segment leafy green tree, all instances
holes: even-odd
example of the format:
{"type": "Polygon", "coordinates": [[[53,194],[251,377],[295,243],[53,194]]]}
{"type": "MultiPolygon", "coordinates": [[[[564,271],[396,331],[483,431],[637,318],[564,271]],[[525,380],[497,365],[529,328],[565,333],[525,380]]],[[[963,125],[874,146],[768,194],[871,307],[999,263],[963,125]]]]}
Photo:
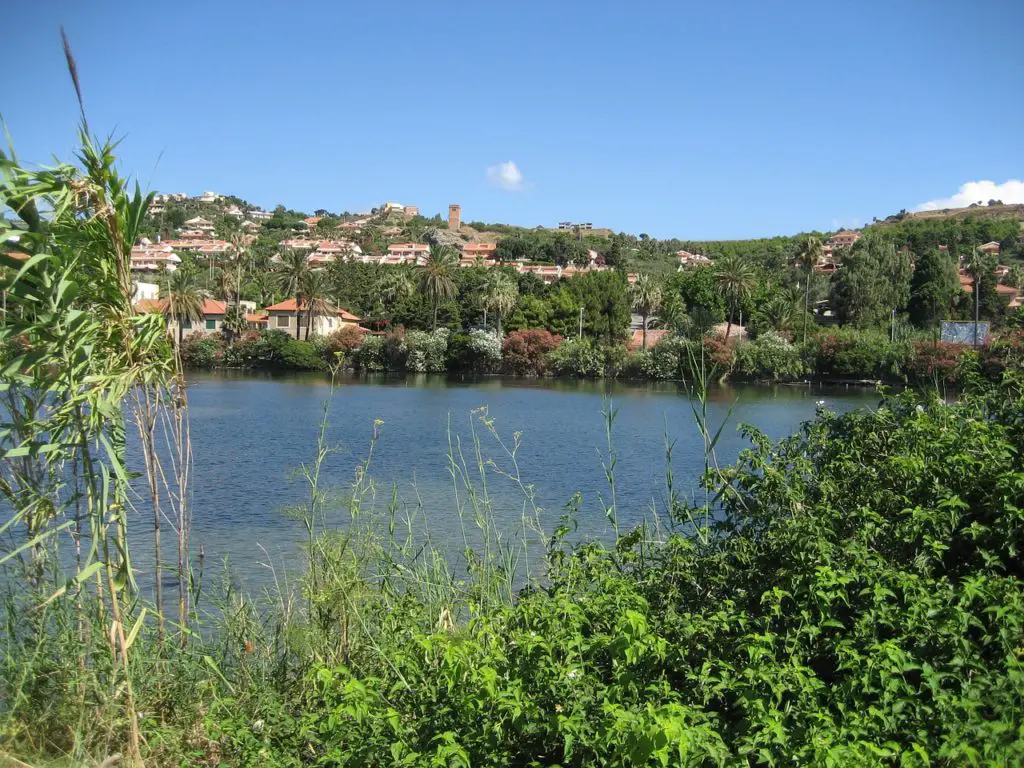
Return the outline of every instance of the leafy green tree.
{"type": "Polygon", "coordinates": [[[712,265],[693,269],[687,269],[677,273],[670,278],[666,287],[666,293],[674,290],[691,313],[696,310],[701,310],[707,315],[715,318],[713,324],[725,320],[726,302],[717,282],[715,269],[712,265]]]}
{"type": "Polygon", "coordinates": [[[560,281],[556,285],[552,286],[546,303],[548,307],[548,323],[547,328],[550,332],[567,338],[576,337],[578,333],[580,309],[583,305],[579,296],[569,288],[568,281],[560,281]]]}
{"type": "Polygon", "coordinates": [[[715,266],[715,275],[729,308],[725,338],[728,341],[735,317],[742,304],[752,293],[755,287],[756,275],[751,267],[745,260],[738,256],[730,255],[719,260],[715,266]]]}
{"type": "Polygon", "coordinates": [[[910,284],[910,296],[907,309],[910,321],[919,328],[933,328],[946,316],[955,299],[959,297],[960,287],[956,265],[951,257],[937,249],[929,249],[917,260],[910,284]]]}
{"type": "Polygon", "coordinates": [[[890,239],[869,235],[858,241],[844,258],[843,266],[832,275],[830,290],[832,307],[840,324],[866,328],[883,326],[894,312],[903,311],[909,299],[911,270],[909,253],[898,251],[890,239]]]}
{"type": "Polygon", "coordinates": [[[433,329],[437,329],[437,319],[439,306],[442,302],[454,299],[457,294],[455,281],[453,275],[455,270],[459,269],[458,258],[453,250],[445,246],[434,246],[430,247],[429,253],[424,264],[418,269],[419,277],[419,289],[426,296],[433,306],[433,329]]]}
{"type": "Polygon", "coordinates": [[[643,324],[642,337],[642,349],[647,350],[647,342],[648,320],[651,314],[658,312],[662,302],[662,295],[661,286],[646,274],[640,274],[634,284],[629,287],[632,310],[637,312],[641,315],[643,324]]]}
{"type": "Polygon", "coordinates": [[[549,302],[542,298],[534,295],[523,295],[507,324],[510,330],[534,330],[547,329],[550,323],[551,312],[549,302]]]}
{"type": "Polygon", "coordinates": [[[576,305],[584,307],[584,328],[587,333],[604,340],[607,344],[611,344],[622,337],[629,325],[631,315],[626,280],[622,273],[611,271],[585,273],[568,281],[569,292],[576,297],[576,305]]]}
{"type": "Polygon", "coordinates": [[[798,257],[799,264],[805,271],[805,279],[803,331],[803,341],[806,342],[807,336],[807,327],[809,312],[809,300],[811,284],[811,276],[815,267],[823,254],[823,246],[820,238],[810,234],[803,242],[798,257]]]}
{"type": "Polygon", "coordinates": [[[1018,263],[1011,266],[1006,279],[1006,284],[1012,287],[1019,289],[1024,288],[1024,271],[1018,263]]]}
{"type": "Polygon", "coordinates": [[[303,290],[310,271],[306,253],[289,249],[282,254],[277,268],[278,282],[281,289],[286,296],[294,298],[296,304],[295,317],[296,325],[295,338],[299,339],[299,319],[304,297],[303,290]]]}

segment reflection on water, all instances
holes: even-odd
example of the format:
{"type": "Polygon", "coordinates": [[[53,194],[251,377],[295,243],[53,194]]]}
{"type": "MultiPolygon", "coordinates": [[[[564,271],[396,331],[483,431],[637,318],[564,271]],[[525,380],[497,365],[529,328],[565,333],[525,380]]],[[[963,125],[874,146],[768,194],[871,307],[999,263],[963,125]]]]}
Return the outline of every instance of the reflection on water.
{"type": "MultiPolygon", "coordinates": [[[[331,398],[327,442],[340,447],[324,465],[322,481],[341,490],[347,488],[370,446],[375,420],[382,421],[369,472],[378,488],[372,507],[384,511],[394,483],[406,508],[426,517],[434,543],[461,548],[462,538],[448,458],[449,442],[475,473],[474,432],[484,461],[490,458],[505,472],[518,471],[524,483],[533,485],[544,525],[551,529],[574,493],[581,493],[580,536],[599,537],[609,533],[601,502],[609,494],[601,459],[608,455],[603,410],[607,394],[617,411],[613,430],[620,527],[638,524],[652,508],[664,508],[667,436],[675,441],[672,458],[675,487],[689,493],[703,467],[701,444],[689,400],[675,383],[632,384],[566,380],[489,378],[456,380],[436,376],[343,378],[331,398]],[[515,433],[521,433],[515,464],[505,450],[513,446],[515,433]],[[485,416],[504,442],[504,448],[481,422],[485,416]]],[[[313,458],[324,402],[331,396],[330,381],[322,375],[257,375],[235,372],[190,375],[189,391],[193,450],[194,550],[203,543],[208,569],[228,557],[234,572],[250,585],[268,580],[266,551],[277,563],[296,564],[303,534],[301,524],[283,514],[286,506],[300,502],[306,490],[294,469],[313,458]]],[[[714,429],[734,409],[717,450],[720,463],[730,463],[747,446],[735,428],[749,422],[775,439],[791,433],[814,415],[817,400],[837,412],[878,402],[874,392],[778,387],[774,388],[719,388],[709,393],[709,419],[714,429]]],[[[524,512],[524,494],[515,483],[491,469],[485,473],[495,516],[512,527],[524,512]]],[[[142,533],[135,538],[136,562],[145,578],[150,546],[142,533]]],[[[145,532],[149,521],[139,520],[134,531],[145,532]]]]}

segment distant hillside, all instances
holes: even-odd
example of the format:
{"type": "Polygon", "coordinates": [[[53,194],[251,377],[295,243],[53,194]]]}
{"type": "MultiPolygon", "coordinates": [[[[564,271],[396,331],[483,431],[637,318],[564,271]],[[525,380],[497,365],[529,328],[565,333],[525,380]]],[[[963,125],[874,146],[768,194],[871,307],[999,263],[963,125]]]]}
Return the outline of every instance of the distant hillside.
{"type": "Polygon", "coordinates": [[[930,211],[908,212],[901,212],[876,223],[880,225],[890,225],[911,219],[924,220],[959,219],[971,218],[992,219],[1009,219],[1024,220],[1024,204],[1003,204],[999,205],[979,205],[961,208],[949,208],[930,211]]]}

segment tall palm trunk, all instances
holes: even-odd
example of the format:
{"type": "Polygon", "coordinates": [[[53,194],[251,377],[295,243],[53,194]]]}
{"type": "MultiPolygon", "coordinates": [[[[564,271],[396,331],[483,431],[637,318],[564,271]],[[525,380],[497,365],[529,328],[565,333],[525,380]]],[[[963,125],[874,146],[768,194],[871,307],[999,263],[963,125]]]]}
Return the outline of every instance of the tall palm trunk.
{"type": "Polygon", "coordinates": [[[648,317],[646,313],[643,313],[642,316],[643,327],[642,332],[642,349],[646,351],[647,347],[647,339],[648,321],[648,317]]]}
{"type": "Polygon", "coordinates": [[[502,321],[502,314],[500,311],[496,311],[497,325],[497,334],[499,339],[501,338],[502,330],[501,331],[502,321]]]}
{"type": "Polygon", "coordinates": [[[978,345],[978,330],[979,316],[980,294],[980,273],[975,276],[974,294],[975,300],[975,315],[974,336],[973,345],[976,349],[978,345]]]}
{"type": "Polygon", "coordinates": [[[809,272],[808,274],[805,286],[805,299],[803,325],[803,342],[806,343],[807,337],[807,325],[808,321],[809,299],[810,275],[809,272]]]}
{"type": "Polygon", "coordinates": [[[433,330],[437,330],[437,320],[439,305],[439,303],[436,299],[434,303],[433,314],[433,330]]]}

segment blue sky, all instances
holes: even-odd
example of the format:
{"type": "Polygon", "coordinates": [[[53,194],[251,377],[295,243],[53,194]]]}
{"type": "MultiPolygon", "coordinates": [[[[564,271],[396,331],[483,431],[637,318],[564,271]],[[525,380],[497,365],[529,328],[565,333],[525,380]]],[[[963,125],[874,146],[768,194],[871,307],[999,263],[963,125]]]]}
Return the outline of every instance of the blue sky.
{"type": "MultiPolygon", "coordinates": [[[[428,215],[461,202],[464,220],[502,221],[530,226],[572,220],[660,237],[737,238],[848,226],[956,195],[964,183],[1024,180],[1024,103],[1020,90],[1024,4],[1017,0],[861,2],[519,2],[265,3],[230,0],[164,3],[55,1],[5,4],[0,13],[7,67],[0,84],[0,108],[22,160],[44,163],[72,149],[77,110],[61,52],[58,27],[64,23],[76,55],[92,129],[122,135],[122,168],[153,190],[231,193],[268,208],[280,202],[297,209],[362,210],[386,200],[418,205],[428,215]]],[[[1024,183],[994,187],[1003,200],[1024,199],[1024,183]]],[[[965,189],[963,199],[994,188],[965,189]]]]}

